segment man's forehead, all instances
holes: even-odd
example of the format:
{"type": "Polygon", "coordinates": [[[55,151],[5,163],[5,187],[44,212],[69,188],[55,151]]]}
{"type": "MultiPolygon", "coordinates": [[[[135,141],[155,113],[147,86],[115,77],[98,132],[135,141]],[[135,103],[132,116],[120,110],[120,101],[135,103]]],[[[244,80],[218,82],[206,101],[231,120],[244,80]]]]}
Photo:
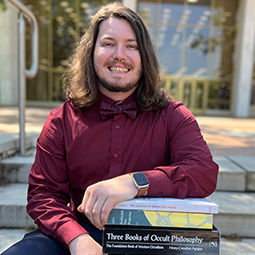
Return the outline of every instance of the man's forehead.
{"type": "MultiPolygon", "coordinates": [[[[103,40],[114,40],[114,36],[111,36],[106,34],[102,36],[98,39],[103,40]]],[[[136,41],[136,38],[128,38],[125,40],[132,42],[132,41],[136,41]]]]}
{"type": "Polygon", "coordinates": [[[127,20],[123,18],[121,18],[111,17],[101,22],[99,25],[98,37],[102,40],[105,39],[113,40],[116,36],[122,35],[126,35],[124,33],[120,33],[120,27],[123,28],[124,26],[127,31],[124,32],[128,32],[128,36],[127,40],[130,41],[136,41],[136,35],[134,30],[130,22],[127,20]],[[129,29],[129,33],[128,31],[129,29]]]}

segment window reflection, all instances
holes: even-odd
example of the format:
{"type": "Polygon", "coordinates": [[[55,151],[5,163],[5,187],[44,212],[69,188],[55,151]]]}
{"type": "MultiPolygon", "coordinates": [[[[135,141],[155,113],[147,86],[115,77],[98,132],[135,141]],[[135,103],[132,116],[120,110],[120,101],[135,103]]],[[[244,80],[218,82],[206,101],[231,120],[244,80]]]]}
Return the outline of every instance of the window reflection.
{"type": "Polygon", "coordinates": [[[222,109],[229,109],[230,103],[230,94],[233,68],[233,59],[236,15],[237,7],[237,0],[203,0],[195,1],[173,0],[150,1],[140,0],[138,4],[138,9],[140,14],[146,21],[146,23],[149,28],[162,70],[162,74],[170,79],[176,78],[185,79],[184,84],[186,84],[188,78],[192,88],[196,87],[197,82],[191,81],[204,79],[203,86],[200,81],[198,93],[203,92],[198,96],[195,88],[189,89],[189,93],[199,101],[192,103],[187,92],[188,85],[182,86],[182,81],[176,89],[180,91],[174,93],[179,96],[178,100],[184,101],[187,107],[222,109]],[[222,84],[227,84],[223,89],[228,91],[222,95],[222,84]],[[213,85],[208,85],[208,81],[212,81],[213,85]],[[201,97],[208,97],[206,99],[201,97]]]}
{"type": "MultiPolygon", "coordinates": [[[[69,63],[77,43],[84,32],[85,32],[91,17],[103,4],[114,2],[115,1],[101,0],[92,0],[88,1],[76,0],[41,0],[37,1],[31,0],[23,0],[22,2],[28,6],[34,12],[39,23],[39,36],[40,40],[39,51],[39,71],[37,76],[35,79],[27,81],[27,97],[29,100],[46,101],[60,101],[65,99],[63,95],[61,83],[61,78],[69,63]]],[[[31,36],[30,36],[28,31],[27,36],[28,44],[28,50],[31,36]]],[[[30,50],[27,51],[27,59],[30,59],[30,50]]]]}

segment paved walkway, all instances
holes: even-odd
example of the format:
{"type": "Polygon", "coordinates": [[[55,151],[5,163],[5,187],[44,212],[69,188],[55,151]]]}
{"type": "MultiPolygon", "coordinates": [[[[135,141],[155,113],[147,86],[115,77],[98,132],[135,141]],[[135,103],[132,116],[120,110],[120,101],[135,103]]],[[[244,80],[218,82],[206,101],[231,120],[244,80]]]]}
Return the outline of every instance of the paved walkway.
{"type": "MultiPolygon", "coordinates": [[[[210,117],[198,116],[197,119],[200,125],[203,135],[211,150],[213,155],[224,155],[247,156],[255,157],[255,118],[251,119],[226,118],[222,117],[210,117]]],[[[18,108],[14,107],[0,107],[0,134],[7,133],[19,133],[19,125],[18,121],[19,117],[18,108]]],[[[28,107],[26,111],[26,132],[35,132],[39,134],[50,111],[50,108],[32,108],[28,107]]]]}
{"type": "Polygon", "coordinates": [[[215,155],[225,155],[246,156],[255,157],[255,118],[251,119],[228,118],[218,117],[196,117],[199,123],[204,137],[208,144],[214,156],[215,155]]]}
{"type": "MultiPolygon", "coordinates": [[[[0,134],[9,133],[18,133],[19,131],[19,112],[17,107],[0,107],[0,134]]],[[[27,133],[32,132],[40,133],[40,132],[51,109],[49,108],[29,108],[29,106],[26,110],[26,131],[27,133]]]]}

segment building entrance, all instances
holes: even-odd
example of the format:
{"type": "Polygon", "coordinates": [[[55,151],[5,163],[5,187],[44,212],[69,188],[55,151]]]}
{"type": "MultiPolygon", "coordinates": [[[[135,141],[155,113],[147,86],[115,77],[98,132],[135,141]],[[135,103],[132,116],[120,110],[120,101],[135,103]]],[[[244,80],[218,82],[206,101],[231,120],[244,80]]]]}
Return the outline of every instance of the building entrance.
{"type": "MultiPolygon", "coordinates": [[[[235,78],[237,58],[235,59],[237,47],[237,39],[241,38],[238,26],[247,15],[240,15],[239,5],[244,1],[231,0],[123,0],[124,5],[131,5],[142,17],[149,29],[161,67],[162,86],[177,100],[183,101],[186,106],[196,114],[218,113],[225,112],[230,115],[237,97],[236,92],[233,97],[233,87],[240,88],[243,84],[234,85],[234,80],[240,82],[235,78]]],[[[103,5],[115,1],[103,0],[91,0],[87,1],[77,0],[22,0],[35,14],[38,20],[40,33],[39,72],[35,79],[27,80],[27,97],[28,101],[53,102],[60,102],[64,100],[61,81],[62,77],[65,72],[76,45],[81,36],[85,32],[91,16],[103,5]]],[[[30,43],[31,35],[27,30],[27,59],[30,60],[30,43]]],[[[0,6],[2,13],[8,13],[8,5],[4,4],[7,0],[3,0],[0,6]]],[[[251,99],[250,115],[254,115],[254,95],[251,99]]],[[[251,4],[252,0],[244,0],[245,3],[251,4]]],[[[10,59],[11,50],[5,58],[10,59]]],[[[2,89],[1,94],[6,95],[6,91],[2,89]]],[[[7,84],[5,78],[3,84],[7,84]]],[[[14,57],[12,61],[17,61],[14,57]]]]}

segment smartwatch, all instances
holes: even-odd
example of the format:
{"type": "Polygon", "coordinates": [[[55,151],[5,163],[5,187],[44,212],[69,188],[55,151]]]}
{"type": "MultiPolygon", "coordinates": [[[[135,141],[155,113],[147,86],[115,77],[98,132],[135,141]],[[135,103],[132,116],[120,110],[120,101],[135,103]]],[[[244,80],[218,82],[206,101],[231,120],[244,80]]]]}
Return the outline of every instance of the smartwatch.
{"type": "Polygon", "coordinates": [[[149,182],[147,178],[144,173],[140,172],[137,172],[133,173],[129,173],[131,176],[134,184],[137,188],[138,189],[138,193],[137,193],[136,197],[145,196],[147,194],[149,186],[149,182]]]}

